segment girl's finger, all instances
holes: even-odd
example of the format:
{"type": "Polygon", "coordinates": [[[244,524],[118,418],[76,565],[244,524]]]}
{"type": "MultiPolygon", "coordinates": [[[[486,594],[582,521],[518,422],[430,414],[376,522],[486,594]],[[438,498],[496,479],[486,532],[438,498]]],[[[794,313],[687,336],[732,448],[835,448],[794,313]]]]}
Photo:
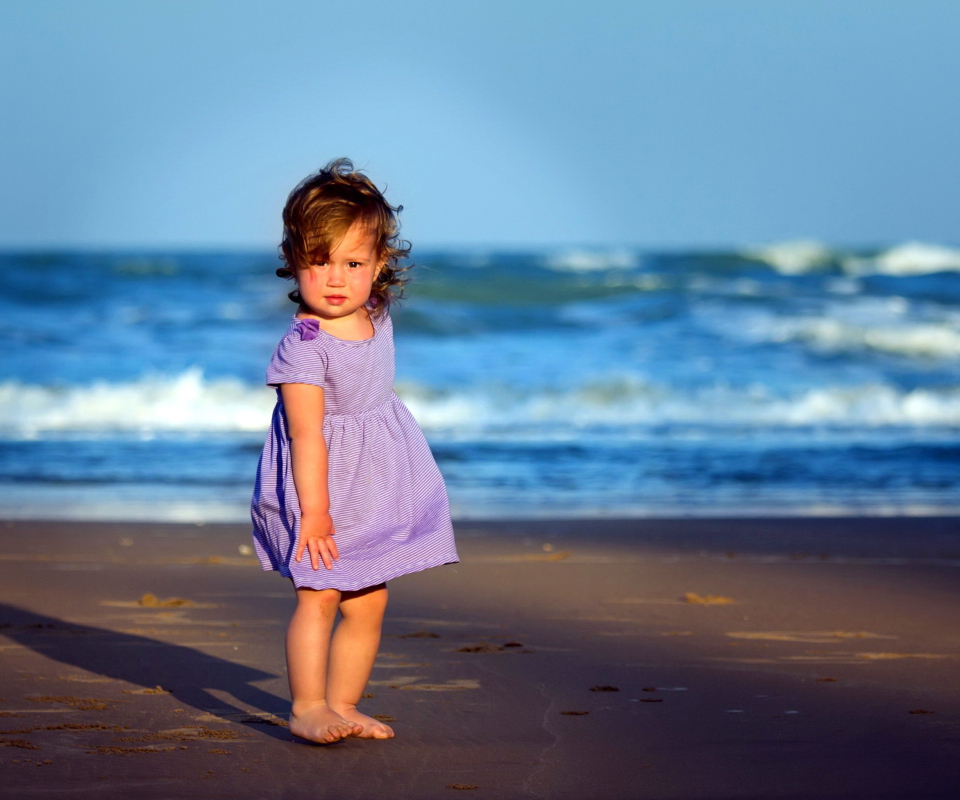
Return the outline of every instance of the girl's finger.
{"type": "Polygon", "coordinates": [[[319,569],[318,556],[319,545],[315,539],[311,539],[309,543],[309,550],[312,567],[315,571],[319,569]]]}
{"type": "Polygon", "coordinates": [[[329,570],[332,569],[332,561],[329,549],[329,539],[323,539],[319,547],[321,557],[322,557],[325,568],[329,570]]]}
{"type": "Polygon", "coordinates": [[[301,536],[298,541],[295,553],[295,561],[299,562],[301,561],[305,543],[302,536],[301,536]]]}
{"type": "Polygon", "coordinates": [[[326,539],[331,557],[335,560],[339,560],[339,555],[336,543],[335,542],[332,537],[326,539]]]}

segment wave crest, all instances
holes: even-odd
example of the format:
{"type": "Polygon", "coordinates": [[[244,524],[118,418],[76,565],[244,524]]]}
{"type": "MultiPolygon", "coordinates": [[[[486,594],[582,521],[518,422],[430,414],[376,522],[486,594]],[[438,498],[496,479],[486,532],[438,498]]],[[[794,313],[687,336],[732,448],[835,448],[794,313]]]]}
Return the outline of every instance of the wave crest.
{"type": "Polygon", "coordinates": [[[785,275],[800,275],[823,270],[829,266],[833,260],[833,253],[827,245],[815,240],[791,240],[768,245],[749,247],[742,250],[739,254],[746,258],[764,262],[778,272],[785,275]]]}
{"type": "MultiPolygon", "coordinates": [[[[629,376],[591,382],[568,390],[548,389],[525,393],[502,386],[483,386],[459,390],[437,390],[415,384],[398,384],[397,391],[428,435],[437,440],[471,438],[491,441],[514,438],[573,439],[585,432],[602,431],[615,436],[633,429],[663,426],[692,426],[705,429],[751,428],[771,432],[803,426],[816,426],[867,429],[888,426],[927,427],[960,426],[960,387],[901,389],[882,383],[814,388],[784,397],[761,383],[742,388],[719,385],[683,390],[629,376]]],[[[272,391],[229,378],[206,380],[196,367],[172,378],[148,377],[134,382],[65,388],[6,382],[0,386],[0,435],[16,438],[169,434],[262,434],[268,426],[274,399],[272,391]]]]}
{"type": "Polygon", "coordinates": [[[97,382],[87,386],[55,387],[24,384],[18,381],[0,383],[0,430],[23,438],[52,432],[106,434],[247,432],[264,430],[268,426],[274,395],[265,389],[254,389],[243,382],[232,378],[206,380],[200,368],[192,368],[174,377],[151,376],[127,383],[97,382]]]}
{"type": "Polygon", "coordinates": [[[914,276],[946,272],[960,272],[960,250],[943,246],[919,242],[908,242],[870,258],[845,258],[840,262],[845,272],[857,276],[875,274],[894,276],[914,276]]]}

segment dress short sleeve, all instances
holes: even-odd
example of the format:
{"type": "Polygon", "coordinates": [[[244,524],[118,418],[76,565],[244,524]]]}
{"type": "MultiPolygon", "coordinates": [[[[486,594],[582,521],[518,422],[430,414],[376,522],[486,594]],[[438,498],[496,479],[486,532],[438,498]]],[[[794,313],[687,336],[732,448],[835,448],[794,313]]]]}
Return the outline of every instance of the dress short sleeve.
{"type": "Polygon", "coordinates": [[[299,383],[316,385],[324,388],[326,371],[326,355],[318,345],[319,340],[303,338],[298,326],[281,340],[272,357],[266,373],[266,383],[270,386],[278,386],[285,383],[299,383]]]}

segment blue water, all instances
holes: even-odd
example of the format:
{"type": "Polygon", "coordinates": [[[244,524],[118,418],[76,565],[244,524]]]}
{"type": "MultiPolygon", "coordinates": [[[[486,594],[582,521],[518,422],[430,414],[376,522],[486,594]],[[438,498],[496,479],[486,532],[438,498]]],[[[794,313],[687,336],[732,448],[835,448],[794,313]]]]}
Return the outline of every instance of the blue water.
{"type": "MultiPolygon", "coordinates": [[[[960,498],[960,251],[911,243],[881,251],[841,251],[813,243],[787,243],[763,249],[710,253],[648,253],[636,251],[421,252],[404,305],[395,314],[398,390],[422,425],[447,481],[455,513],[460,517],[958,513],[960,498]]],[[[243,520],[274,394],[261,384],[266,364],[293,311],[271,253],[6,254],[0,260],[0,516],[111,519],[243,520]]]]}

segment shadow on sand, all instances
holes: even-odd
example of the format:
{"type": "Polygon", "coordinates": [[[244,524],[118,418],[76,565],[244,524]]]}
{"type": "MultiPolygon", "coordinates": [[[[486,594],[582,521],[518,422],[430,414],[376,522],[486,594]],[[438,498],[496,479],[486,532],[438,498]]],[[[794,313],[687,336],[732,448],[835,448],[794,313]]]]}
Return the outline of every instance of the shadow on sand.
{"type": "Polygon", "coordinates": [[[252,725],[275,738],[289,740],[290,733],[271,719],[273,715],[285,715],[289,705],[288,701],[253,686],[253,682],[278,677],[273,674],[204,653],[188,647],[97,627],[72,623],[0,602],[0,634],[50,659],[88,672],[149,689],[161,686],[181,703],[232,721],[252,725]],[[211,690],[225,693],[243,703],[264,713],[264,717],[232,705],[213,694],[211,690]]]}

